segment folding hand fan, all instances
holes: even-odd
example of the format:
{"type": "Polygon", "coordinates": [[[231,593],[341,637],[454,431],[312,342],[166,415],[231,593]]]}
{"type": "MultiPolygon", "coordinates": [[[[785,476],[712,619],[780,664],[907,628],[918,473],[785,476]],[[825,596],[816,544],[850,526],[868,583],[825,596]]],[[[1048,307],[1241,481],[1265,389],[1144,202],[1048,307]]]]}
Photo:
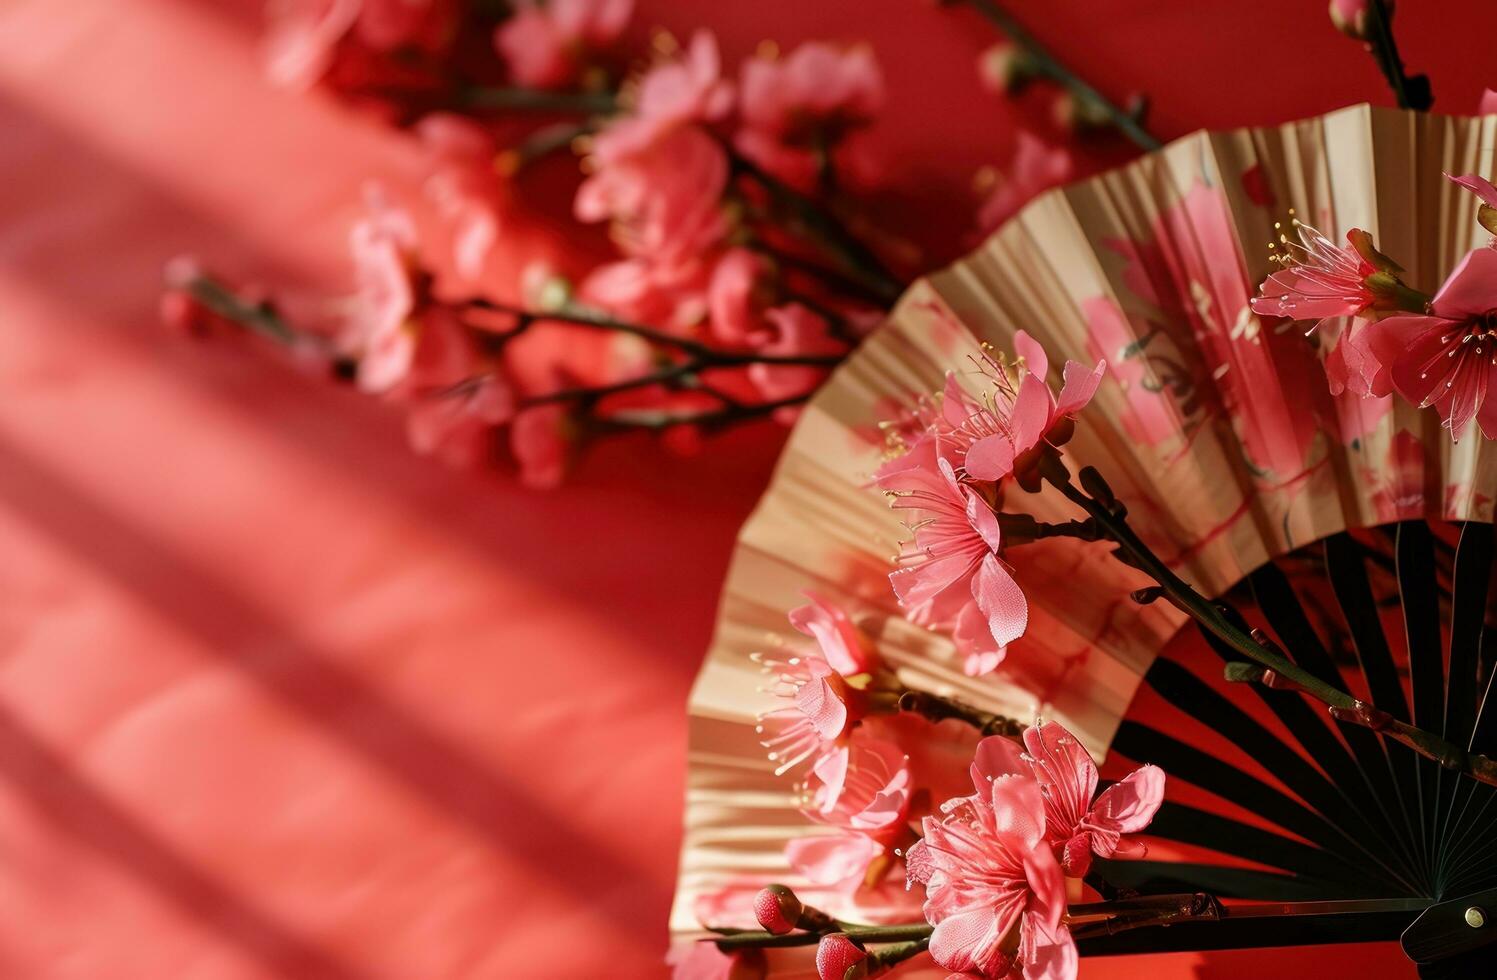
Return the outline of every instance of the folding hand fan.
{"type": "MultiPolygon", "coordinates": [[[[1329,320],[1307,337],[1304,324],[1256,315],[1249,305],[1294,219],[1319,227],[1332,241],[1359,227],[1405,267],[1404,279],[1433,291],[1466,252],[1491,239],[1473,218],[1476,200],[1441,174],[1492,173],[1496,118],[1464,119],[1358,107],[1283,126],[1191,135],[1120,170],[1041,196],[965,260],[919,283],[804,411],[765,496],[740,535],[709,654],[692,694],[686,831],[672,931],[681,938],[703,935],[699,918],[770,881],[805,886],[786,866],[785,842],[809,831],[792,786],[766,757],[755,720],[775,702],[750,654],[797,642],[784,616],[810,590],[843,604],[903,683],[1016,719],[1057,719],[1099,760],[1110,750],[1170,773],[1149,860],[1104,862],[1110,878],[1137,890],[1140,909],[1161,893],[1202,893],[1208,906],[1172,928],[1074,928],[1082,954],[1400,937],[1430,975],[1454,975],[1497,926],[1497,843],[1490,834],[1493,791],[1360,726],[1336,722],[1301,694],[1222,680],[1221,648],[1167,603],[1140,605],[1128,595],[1146,581],[1096,543],[1045,540],[1011,553],[1030,605],[1028,630],[996,673],[969,678],[949,637],[907,623],[886,579],[904,529],[870,480],[883,446],[877,421],[980,359],[985,345],[1007,350],[1022,328],[1057,360],[1108,361],[1108,374],[1065,451],[1073,469],[1095,465],[1128,506],[1134,527],[1181,577],[1271,633],[1303,669],[1473,751],[1497,750],[1497,700],[1483,697],[1497,651],[1487,620],[1497,448],[1476,433],[1454,442],[1434,412],[1399,399],[1329,393],[1322,360],[1343,324],[1329,320]]],[[[828,901],[843,918],[920,920],[899,887],[828,901]]],[[[1044,521],[1078,517],[1067,499],[1047,488],[1025,506],[1044,521]]],[[[806,968],[802,959],[771,959],[772,975],[806,968]]]]}

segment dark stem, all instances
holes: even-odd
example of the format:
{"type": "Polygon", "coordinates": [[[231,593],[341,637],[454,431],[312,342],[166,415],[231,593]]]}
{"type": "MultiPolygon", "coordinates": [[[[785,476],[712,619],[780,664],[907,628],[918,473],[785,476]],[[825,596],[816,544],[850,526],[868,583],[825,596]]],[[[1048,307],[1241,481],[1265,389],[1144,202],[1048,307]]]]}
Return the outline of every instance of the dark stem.
{"type": "Polygon", "coordinates": [[[575,92],[553,91],[520,87],[496,87],[468,85],[458,89],[456,101],[466,108],[532,112],[571,113],[591,115],[607,115],[619,108],[616,93],[606,91],[594,92],[575,92]]]}
{"type": "Polygon", "coordinates": [[[900,710],[919,715],[933,722],[954,719],[974,727],[984,736],[994,735],[1015,736],[1022,734],[1026,726],[1012,719],[994,713],[986,712],[957,700],[918,690],[906,690],[900,694],[897,703],[900,710]]]}
{"type": "Polygon", "coordinates": [[[1093,492],[1086,492],[1072,484],[1070,474],[1058,456],[1047,456],[1041,465],[1044,478],[1093,518],[1105,535],[1120,546],[1114,556],[1154,578],[1162,593],[1140,590],[1150,600],[1159,594],[1243,655],[1327,706],[1337,720],[1363,725],[1405,745],[1424,756],[1479,781],[1497,785],[1497,762],[1483,755],[1472,755],[1442,737],[1407,724],[1331,685],[1295,664],[1261,633],[1241,628],[1230,619],[1222,606],[1205,598],[1176,574],[1147,547],[1127,523],[1125,509],[1113,496],[1098,472],[1088,466],[1081,473],[1081,482],[1093,492]]]}
{"type": "Polygon", "coordinates": [[[756,182],[784,209],[792,213],[808,234],[842,265],[844,273],[859,283],[883,306],[892,305],[907,285],[888,270],[881,260],[834,215],[814,199],[779,180],[730,147],[726,148],[735,170],[756,182]]]}
{"type": "MultiPolygon", "coordinates": [[[[746,948],[776,948],[815,945],[821,940],[822,932],[801,932],[777,935],[762,931],[747,931],[732,935],[703,940],[713,942],[724,952],[746,948]]],[[[895,943],[928,941],[934,927],[925,923],[885,926],[872,926],[838,922],[836,931],[864,943],[895,943]]]]}
{"type": "Polygon", "coordinates": [[[845,355],[774,355],[723,350],[691,339],[677,336],[650,327],[613,318],[604,314],[578,308],[542,311],[530,310],[481,298],[466,300],[467,306],[515,317],[522,321],[563,323],[600,330],[629,334],[659,345],[676,349],[697,359],[701,366],[725,367],[761,364],[831,367],[843,362],[845,355]]]}
{"type": "Polygon", "coordinates": [[[782,266],[818,280],[830,287],[882,309],[887,309],[890,304],[890,298],[883,290],[871,288],[865,281],[826,267],[810,259],[779,249],[760,240],[754,239],[746,243],[746,247],[767,257],[782,266]]]}
{"type": "Polygon", "coordinates": [[[1433,98],[1427,76],[1407,76],[1392,30],[1391,18],[1384,0],[1369,0],[1366,11],[1367,45],[1393,92],[1397,104],[1400,108],[1426,111],[1432,106],[1433,98]]]}
{"type": "Polygon", "coordinates": [[[993,0],[944,0],[949,3],[966,2],[996,26],[1017,46],[1025,51],[1032,60],[1035,72],[1040,76],[1064,88],[1080,103],[1084,104],[1142,149],[1148,151],[1159,149],[1162,143],[1144,128],[1136,115],[1116,105],[1056,58],[1026,29],[1010,14],[993,0]]]}

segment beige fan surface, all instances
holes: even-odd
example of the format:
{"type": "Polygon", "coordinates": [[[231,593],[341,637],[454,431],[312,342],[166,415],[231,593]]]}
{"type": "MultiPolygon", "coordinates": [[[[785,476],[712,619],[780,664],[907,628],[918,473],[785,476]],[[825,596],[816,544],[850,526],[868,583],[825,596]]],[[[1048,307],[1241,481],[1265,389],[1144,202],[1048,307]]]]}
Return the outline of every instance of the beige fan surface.
{"type": "MultiPolygon", "coordinates": [[[[949,638],[904,622],[885,577],[904,530],[885,499],[866,484],[884,449],[876,422],[912,396],[938,390],[948,369],[970,374],[981,343],[1011,351],[1014,332],[1024,329],[1049,351],[1053,383],[1063,360],[1108,361],[1108,374],[1066,451],[1072,467],[1096,465],[1128,505],[1134,528],[1198,590],[1219,595],[1264,561],[1339,530],[1414,516],[1491,520],[1497,477],[1497,446],[1473,433],[1454,445],[1434,413],[1398,400],[1329,395],[1321,361],[1340,326],[1330,322],[1307,339],[1303,325],[1258,318],[1248,302],[1272,267],[1269,246],[1294,215],[1338,241],[1353,227],[1367,229],[1419,288],[1432,292],[1465,252],[1490,240],[1474,219],[1476,200],[1441,174],[1492,173],[1497,117],[1455,118],[1358,106],[1283,126],[1190,135],[1119,170],[1037,198],[967,258],[911,287],[886,323],[834,374],[796,426],[768,490],[741,533],[722,597],[715,637],[690,698],[689,772],[679,884],[671,922],[673,936],[699,935],[698,902],[727,888],[748,889],[772,880],[800,885],[782,855],[786,840],[816,832],[797,808],[790,776],[776,777],[754,730],[757,714],[774,706],[750,653],[804,640],[785,621],[808,589],[840,602],[877,638],[880,654],[907,685],[962,698],[984,709],[1026,719],[1040,712],[1065,724],[1101,759],[1149,664],[1181,623],[1166,603],[1140,608],[1126,594],[1146,582],[1108,557],[1106,544],[1049,540],[1008,554],[1031,605],[1030,629],[1002,669],[982,678],[967,678],[949,638]]],[[[1050,520],[1081,516],[1049,488],[1015,503],[1050,520]]]]}

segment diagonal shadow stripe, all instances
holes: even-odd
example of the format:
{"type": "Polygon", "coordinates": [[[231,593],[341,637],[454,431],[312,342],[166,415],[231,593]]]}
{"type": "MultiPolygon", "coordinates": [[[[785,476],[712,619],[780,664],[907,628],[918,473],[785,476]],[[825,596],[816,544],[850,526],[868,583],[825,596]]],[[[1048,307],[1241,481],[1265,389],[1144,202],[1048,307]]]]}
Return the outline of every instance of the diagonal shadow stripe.
{"type": "Polygon", "coordinates": [[[194,865],[77,773],[64,758],[24,726],[10,711],[0,704],[0,778],[55,828],[98,852],[141,879],[188,917],[221,935],[277,975],[305,980],[362,980],[369,976],[308,940],[234,892],[229,886],[194,865]]]}
{"type": "Polygon", "coordinates": [[[220,577],[137,530],[0,434],[0,503],[157,613],[193,635],[203,648],[220,656],[280,703],[455,821],[462,823],[497,852],[533,867],[541,879],[565,882],[578,894],[598,894],[627,881],[631,886],[621,901],[666,906],[670,887],[657,866],[644,864],[644,855],[623,856],[607,848],[548,809],[549,805],[388,699],[364,679],[299,638],[290,627],[237,592],[220,577]]]}

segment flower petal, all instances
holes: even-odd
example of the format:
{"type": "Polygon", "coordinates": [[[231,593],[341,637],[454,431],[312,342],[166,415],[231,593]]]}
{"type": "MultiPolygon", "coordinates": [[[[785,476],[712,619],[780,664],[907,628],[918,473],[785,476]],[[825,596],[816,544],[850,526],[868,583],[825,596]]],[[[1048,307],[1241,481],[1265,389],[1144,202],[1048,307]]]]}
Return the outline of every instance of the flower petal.
{"type": "Polygon", "coordinates": [[[1097,390],[1106,368],[1106,360],[1099,361],[1090,371],[1081,363],[1074,361],[1067,361],[1063,370],[1064,381],[1054,412],[1055,417],[1073,416],[1089,403],[1097,390]]]}
{"type": "Polygon", "coordinates": [[[854,890],[863,879],[870,864],[883,853],[883,846],[863,834],[845,833],[836,835],[802,838],[790,841],[786,846],[786,859],[795,870],[816,884],[839,887],[847,891],[854,890]]]}
{"type": "Polygon", "coordinates": [[[1486,313],[1497,308],[1497,250],[1484,247],[1469,251],[1444,282],[1431,303],[1431,310],[1436,316],[1454,319],[1461,319],[1486,313]]]}
{"type": "Polygon", "coordinates": [[[995,832],[1001,836],[1007,836],[1022,845],[1021,853],[1037,849],[1045,834],[1045,807],[1038,783],[1022,776],[1010,775],[996,778],[991,782],[991,797],[995,832]]]}
{"type": "Polygon", "coordinates": [[[1057,722],[1048,722],[1026,729],[1023,742],[1031,759],[1030,765],[1035,779],[1045,790],[1046,808],[1049,836],[1054,840],[1064,839],[1074,834],[1088,810],[1097,782],[1097,770],[1094,762],[1076,737],[1057,722]]]}
{"type": "Polygon", "coordinates": [[[999,433],[977,440],[967,451],[964,464],[967,474],[974,479],[997,481],[1012,473],[1015,454],[1013,441],[1005,434],[999,433]]]}
{"type": "Polygon", "coordinates": [[[995,555],[989,554],[982,561],[972,583],[972,594],[986,618],[995,642],[1001,646],[1009,643],[1023,635],[1027,626],[1028,612],[1027,601],[1021,589],[995,555]]]}
{"type": "Polygon", "coordinates": [[[1024,360],[1026,370],[1037,377],[1040,381],[1045,382],[1048,371],[1048,357],[1042,346],[1023,330],[1018,330],[1014,337],[1014,348],[1017,355],[1024,360]]]}
{"type": "Polygon", "coordinates": [[[1148,825],[1162,803],[1165,785],[1165,774],[1158,766],[1144,765],[1102,793],[1085,816],[1083,823],[1089,830],[1106,832],[1111,837],[1101,848],[1097,833],[1093,833],[1093,850],[1101,856],[1108,857],[1116,848],[1116,834],[1137,833],[1148,825]]]}

